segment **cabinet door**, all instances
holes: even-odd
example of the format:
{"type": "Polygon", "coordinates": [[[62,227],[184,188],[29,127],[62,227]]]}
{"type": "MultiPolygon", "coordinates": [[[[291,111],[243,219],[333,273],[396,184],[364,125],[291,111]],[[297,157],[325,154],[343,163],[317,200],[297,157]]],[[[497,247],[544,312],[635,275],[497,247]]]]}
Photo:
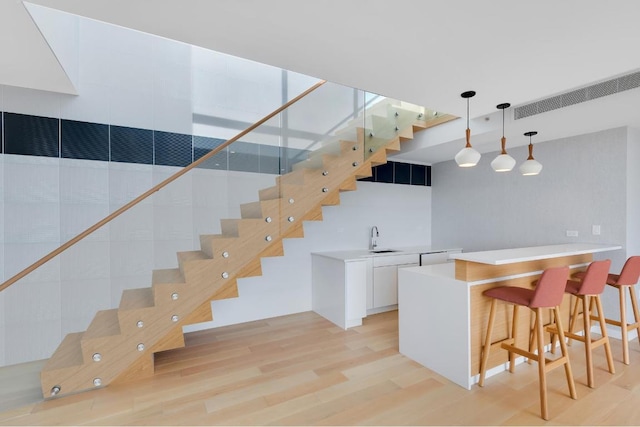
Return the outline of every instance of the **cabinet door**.
{"type": "Polygon", "coordinates": [[[391,266],[377,267],[373,269],[373,306],[374,308],[397,304],[398,303],[397,292],[397,266],[393,265],[391,266]]]}

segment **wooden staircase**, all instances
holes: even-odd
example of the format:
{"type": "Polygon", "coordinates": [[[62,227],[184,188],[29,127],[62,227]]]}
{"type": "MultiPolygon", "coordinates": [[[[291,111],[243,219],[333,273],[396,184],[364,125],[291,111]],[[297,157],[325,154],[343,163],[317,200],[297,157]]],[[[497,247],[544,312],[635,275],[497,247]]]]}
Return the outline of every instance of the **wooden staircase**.
{"type": "Polygon", "coordinates": [[[356,190],[356,179],[371,176],[373,167],[387,162],[387,151],[399,151],[401,141],[413,138],[413,132],[456,118],[449,115],[430,120],[421,119],[413,110],[385,104],[372,118],[371,129],[351,128],[356,137],[351,140],[340,140],[313,152],[308,160],[295,164],[291,173],[277,177],[277,185],[260,191],[258,201],[241,205],[241,219],[221,219],[221,235],[200,235],[201,250],[177,253],[179,268],[153,271],[151,287],[125,290],[118,308],[98,312],[86,331],[67,335],[41,371],[43,397],[61,396],[153,375],[154,353],[184,346],[182,326],[212,320],[210,301],[238,296],[237,278],[261,275],[261,258],[283,255],[282,238],[303,237],[303,221],[322,220],[322,206],[339,204],[339,192],[356,190]],[[401,129],[374,130],[386,124],[399,122],[399,113],[406,120],[401,129]]]}

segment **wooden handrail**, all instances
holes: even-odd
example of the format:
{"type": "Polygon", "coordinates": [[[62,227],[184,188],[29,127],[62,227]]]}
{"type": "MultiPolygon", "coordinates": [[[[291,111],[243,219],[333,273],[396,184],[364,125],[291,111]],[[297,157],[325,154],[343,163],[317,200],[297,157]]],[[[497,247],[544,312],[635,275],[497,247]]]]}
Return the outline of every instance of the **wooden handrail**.
{"type": "Polygon", "coordinates": [[[0,285],[0,291],[2,291],[72,246],[106,224],[172,182],[209,159],[222,150],[294,104],[327,82],[323,80],[315,84],[305,91],[236,135],[211,151],[204,156],[174,174],[149,190],[123,206],[95,224],[21,271],[0,285]]]}

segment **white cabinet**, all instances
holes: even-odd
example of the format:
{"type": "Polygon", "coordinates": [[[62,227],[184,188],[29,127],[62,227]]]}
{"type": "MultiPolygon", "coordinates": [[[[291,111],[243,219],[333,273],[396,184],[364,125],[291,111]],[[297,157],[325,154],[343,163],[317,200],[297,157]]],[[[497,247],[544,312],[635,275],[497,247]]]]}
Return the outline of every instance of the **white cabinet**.
{"type": "Polygon", "coordinates": [[[399,254],[397,255],[373,257],[373,265],[372,286],[370,287],[371,297],[367,300],[372,302],[366,308],[375,312],[385,311],[384,307],[390,310],[396,308],[398,300],[397,299],[397,272],[399,267],[408,266],[414,266],[418,265],[419,258],[418,254],[399,254]]]}
{"type": "Polygon", "coordinates": [[[312,310],[344,329],[361,325],[362,318],[366,317],[366,293],[367,259],[342,261],[312,254],[312,310]]]}
{"type": "Polygon", "coordinates": [[[397,304],[397,266],[393,265],[394,266],[375,267],[373,271],[373,304],[371,308],[375,308],[397,304]]]}
{"type": "Polygon", "coordinates": [[[312,253],[312,310],[345,329],[363,324],[361,319],[368,315],[396,309],[398,302],[398,270],[404,268],[418,265],[422,254],[422,265],[447,262],[448,254],[461,251],[456,249],[425,252],[421,248],[411,249],[388,254],[373,254],[366,250],[326,252],[322,253],[312,253]]]}

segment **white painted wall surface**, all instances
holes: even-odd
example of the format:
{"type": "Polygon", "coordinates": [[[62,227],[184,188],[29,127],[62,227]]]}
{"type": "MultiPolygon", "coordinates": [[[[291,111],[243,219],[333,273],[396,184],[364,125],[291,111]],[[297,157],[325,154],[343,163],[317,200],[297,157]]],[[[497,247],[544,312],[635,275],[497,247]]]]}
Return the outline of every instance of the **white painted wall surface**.
{"type": "MultiPolygon", "coordinates": [[[[519,162],[511,173],[495,173],[489,165],[498,152],[484,154],[476,168],[461,169],[452,161],[435,164],[432,169],[433,202],[432,237],[434,245],[462,247],[467,251],[474,251],[575,242],[627,244],[626,208],[627,186],[627,132],[625,127],[533,145],[535,158],[544,165],[540,176],[521,176],[516,168],[525,160],[527,147],[519,147],[508,151],[519,162]],[[592,235],[592,225],[601,225],[601,236],[592,235]],[[578,230],[579,237],[566,237],[566,230],[578,230]]],[[[600,255],[613,259],[612,271],[621,268],[626,256],[625,251],[600,255]]]]}
{"type": "Polygon", "coordinates": [[[627,177],[627,194],[626,198],[627,202],[627,256],[640,255],[640,152],[640,129],[632,128],[628,128],[627,177]]]}

